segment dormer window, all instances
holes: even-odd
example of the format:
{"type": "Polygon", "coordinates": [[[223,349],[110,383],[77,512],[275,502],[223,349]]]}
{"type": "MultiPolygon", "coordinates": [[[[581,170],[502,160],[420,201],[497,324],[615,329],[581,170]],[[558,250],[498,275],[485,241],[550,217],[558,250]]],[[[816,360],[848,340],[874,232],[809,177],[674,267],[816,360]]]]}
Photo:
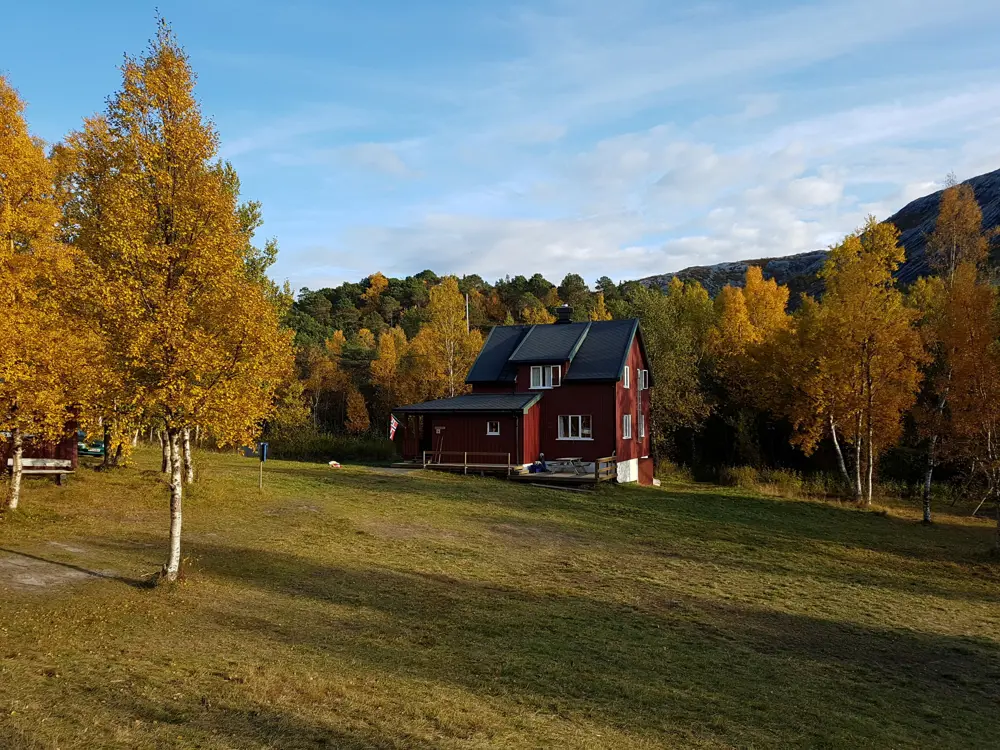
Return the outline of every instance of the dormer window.
{"type": "Polygon", "coordinates": [[[548,389],[560,386],[561,382],[561,367],[557,365],[553,366],[531,366],[531,389],[548,389]]]}

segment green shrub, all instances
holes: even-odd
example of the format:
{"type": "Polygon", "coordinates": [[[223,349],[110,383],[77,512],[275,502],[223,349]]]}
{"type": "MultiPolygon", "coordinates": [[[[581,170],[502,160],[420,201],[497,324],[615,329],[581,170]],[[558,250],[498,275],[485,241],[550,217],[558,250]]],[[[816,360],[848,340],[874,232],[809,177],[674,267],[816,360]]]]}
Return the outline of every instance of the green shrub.
{"type": "Polygon", "coordinates": [[[802,475],[794,471],[782,469],[765,469],[758,472],[758,480],[761,485],[771,491],[784,495],[800,496],[804,494],[804,485],[802,475]]]}
{"type": "Polygon", "coordinates": [[[759,489],[760,485],[759,473],[753,466],[741,466],[739,467],[722,467],[719,471],[719,483],[723,485],[735,487],[743,489],[759,489]]]}
{"type": "Polygon", "coordinates": [[[306,430],[301,431],[273,436],[269,439],[269,454],[274,459],[325,462],[332,460],[343,461],[374,462],[385,462],[393,460],[396,456],[395,445],[384,437],[337,435],[306,430]]]}
{"type": "Polygon", "coordinates": [[[662,481],[689,482],[694,482],[694,477],[689,467],[682,465],[678,465],[667,459],[663,459],[657,464],[655,476],[662,481]]]}

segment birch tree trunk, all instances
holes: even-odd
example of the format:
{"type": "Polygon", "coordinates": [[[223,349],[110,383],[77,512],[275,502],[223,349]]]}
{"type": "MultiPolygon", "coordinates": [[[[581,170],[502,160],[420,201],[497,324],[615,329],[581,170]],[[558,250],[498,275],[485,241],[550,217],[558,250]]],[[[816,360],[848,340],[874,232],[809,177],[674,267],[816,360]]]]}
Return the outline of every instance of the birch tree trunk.
{"type": "Polygon", "coordinates": [[[870,507],[872,502],[873,486],[873,476],[874,454],[871,425],[869,426],[867,445],[867,493],[865,505],[870,507]]]}
{"type": "Polygon", "coordinates": [[[875,455],[873,441],[874,382],[872,374],[872,354],[866,342],[865,349],[865,374],[866,408],[865,421],[867,445],[867,473],[865,506],[871,507],[872,499],[874,459],[875,455]]]}
{"type": "Polygon", "coordinates": [[[934,433],[929,440],[927,455],[927,462],[924,479],[923,494],[923,523],[928,524],[932,523],[931,516],[931,498],[932,480],[936,457],[935,453],[938,436],[934,433]]]}
{"type": "Polygon", "coordinates": [[[23,473],[23,436],[19,428],[12,430],[12,474],[8,504],[8,508],[12,510],[17,509],[19,502],[21,485],[23,473]]]}
{"type": "Polygon", "coordinates": [[[190,429],[185,427],[182,432],[183,459],[184,477],[185,484],[191,484],[194,480],[194,471],[192,454],[191,450],[190,429]]]}
{"type": "Polygon", "coordinates": [[[160,441],[161,447],[161,473],[168,473],[170,469],[170,449],[169,440],[166,431],[162,430],[158,430],[157,435],[160,441]]]}
{"type": "Polygon", "coordinates": [[[838,461],[838,466],[844,481],[847,488],[851,488],[851,481],[837,434],[836,426],[832,414],[829,417],[829,425],[832,439],[835,449],[838,461]]]}
{"type": "Polygon", "coordinates": [[[936,447],[939,437],[938,431],[942,429],[941,424],[947,404],[953,373],[953,369],[949,368],[947,373],[946,384],[943,392],[938,400],[937,409],[937,422],[934,434],[929,438],[927,457],[927,461],[923,492],[923,522],[927,524],[931,523],[931,499],[933,471],[936,465],[936,447]]]}
{"type": "Polygon", "coordinates": [[[1000,498],[994,497],[995,505],[995,510],[997,522],[995,537],[995,549],[1000,553],[1000,498]]]}
{"type": "Polygon", "coordinates": [[[855,475],[854,480],[854,493],[855,501],[860,503],[862,500],[862,447],[863,439],[861,433],[861,415],[859,411],[857,417],[856,424],[854,450],[855,454],[854,471],[855,475]]]}
{"type": "Polygon", "coordinates": [[[106,469],[111,467],[111,436],[110,421],[106,418],[102,419],[103,432],[103,441],[104,447],[102,463],[103,467],[106,469]]]}
{"type": "Polygon", "coordinates": [[[169,552],[168,560],[163,569],[163,577],[168,581],[174,581],[178,578],[181,556],[182,500],[183,485],[182,478],[181,438],[180,431],[172,427],[167,434],[170,447],[170,456],[171,478],[169,552]]]}

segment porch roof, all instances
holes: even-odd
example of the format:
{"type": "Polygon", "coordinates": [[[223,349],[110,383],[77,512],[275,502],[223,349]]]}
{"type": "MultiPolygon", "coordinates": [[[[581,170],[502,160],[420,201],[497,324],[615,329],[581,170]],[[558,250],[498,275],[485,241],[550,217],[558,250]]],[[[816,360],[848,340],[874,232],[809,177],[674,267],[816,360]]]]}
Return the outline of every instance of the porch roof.
{"type": "Polygon", "coordinates": [[[425,414],[468,413],[526,413],[541,397],[541,393],[516,393],[512,394],[468,394],[396,408],[393,413],[418,415],[425,414]]]}

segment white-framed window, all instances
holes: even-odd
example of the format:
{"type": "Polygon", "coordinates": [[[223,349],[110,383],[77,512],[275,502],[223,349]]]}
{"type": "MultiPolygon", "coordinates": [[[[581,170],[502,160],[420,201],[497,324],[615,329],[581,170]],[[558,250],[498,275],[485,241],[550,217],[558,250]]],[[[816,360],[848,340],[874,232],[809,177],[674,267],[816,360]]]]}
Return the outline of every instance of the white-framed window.
{"type": "Polygon", "coordinates": [[[643,369],[639,371],[640,390],[647,390],[649,387],[649,373],[648,369],[643,369]]]}
{"type": "Polygon", "coordinates": [[[644,415],[640,413],[638,416],[638,435],[640,439],[645,438],[645,420],[644,415]]]}
{"type": "Polygon", "coordinates": [[[557,365],[555,366],[531,366],[531,389],[546,389],[559,386],[561,382],[561,367],[557,365]]]}
{"type": "Polygon", "coordinates": [[[500,421],[487,421],[487,435],[495,436],[500,435],[500,421]]]}
{"type": "Polygon", "coordinates": [[[623,387],[629,390],[630,386],[630,367],[626,365],[624,369],[623,387]]]}
{"type": "Polygon", "coordinates": [[[588,440],[592,439],[592,420],[591,415],[560,415],[558,423],[558,438],[562,440],[588,440]]]}
{"type": "Polygon", "coordinates": [[[623,439],[632,439],[632,414],[623,414],[623,428],[622,435],[623,439]]]}

